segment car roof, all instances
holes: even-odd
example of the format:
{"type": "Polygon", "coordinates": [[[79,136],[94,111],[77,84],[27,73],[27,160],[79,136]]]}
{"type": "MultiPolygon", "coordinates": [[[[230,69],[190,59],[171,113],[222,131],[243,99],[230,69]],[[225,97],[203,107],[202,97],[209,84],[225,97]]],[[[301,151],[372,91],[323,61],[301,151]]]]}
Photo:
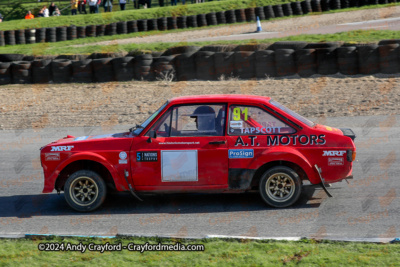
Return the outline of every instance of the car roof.
{"type": "Polygon", "coordinates": [[[236,101],[253,103],[262,102],[268,102],[271,98],[269,97],[253,95],[230,94],[217,94],[213,95],[203,95],[185,96],[177,97],[170,99],[170,103],[176,104],[180,103],[207,102],[232,102],[236,101]]]}

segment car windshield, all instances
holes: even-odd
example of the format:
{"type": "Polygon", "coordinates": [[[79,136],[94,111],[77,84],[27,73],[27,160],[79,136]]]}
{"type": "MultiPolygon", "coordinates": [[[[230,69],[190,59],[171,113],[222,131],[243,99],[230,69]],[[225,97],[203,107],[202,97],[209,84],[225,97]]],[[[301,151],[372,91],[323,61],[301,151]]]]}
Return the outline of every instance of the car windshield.
{"type": "Polygon", "coordinates": [[[165,103],[154,113],[141,124],[134,127],[133,133],[136,135],[140,134],[143,130],[162,110],[168,105],[168,101],[165,103]]]}
{"type": "Polygon", "coordinates": [[[312,127],[316,124],[315,123],[302,116],[286,107],[279,103],[273,100],[270,100],[270,103],[274,106],[281,110],[281,111],[285,112],[294,117],[300,121],[304,123],[310,127],[312,127]]]}

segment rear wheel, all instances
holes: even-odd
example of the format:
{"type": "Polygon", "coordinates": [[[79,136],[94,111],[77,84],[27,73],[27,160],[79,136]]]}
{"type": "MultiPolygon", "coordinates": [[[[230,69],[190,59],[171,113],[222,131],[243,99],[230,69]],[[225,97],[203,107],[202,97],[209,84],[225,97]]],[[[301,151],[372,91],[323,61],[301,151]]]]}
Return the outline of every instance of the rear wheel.
{"type": "Polygon", "coordinates": [[[277,166],[279,167],[274,167],[266,171],[261,178],[259,187],[260,193],[264,201],[269,205],[274,207],[281,208],[287,207],[295,203],[298,199],[301,193],[301,186],[302,184],[298,174],[292,169],[288,167],[284,166],[277,166]]]}
{"type": "Polygon", "coordinates": [[[64,187],[64,192],[65,198],[68,204],[74,209],[81,212],[85,212],[92,211],[96,209],[104,202],[106,195],[106,187],[105,183],[101,177],[96,173],[92,171],[88,170],[81,170],[72,174],[67,180],[64,187]]]}

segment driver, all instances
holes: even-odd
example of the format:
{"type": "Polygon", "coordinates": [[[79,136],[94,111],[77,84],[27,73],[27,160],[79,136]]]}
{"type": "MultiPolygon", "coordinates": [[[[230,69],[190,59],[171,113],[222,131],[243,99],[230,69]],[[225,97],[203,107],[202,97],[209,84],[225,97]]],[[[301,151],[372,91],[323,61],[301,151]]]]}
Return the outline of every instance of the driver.
{"type": "Polygon", "coordinates": [[[215,129],[215,113],[214,109],[208,106],[201,106],[196,108],[192,115],[189,117],[194,118],[195,118],[196,126],[197,130],[202,131],[214,131],[215,129]]]}

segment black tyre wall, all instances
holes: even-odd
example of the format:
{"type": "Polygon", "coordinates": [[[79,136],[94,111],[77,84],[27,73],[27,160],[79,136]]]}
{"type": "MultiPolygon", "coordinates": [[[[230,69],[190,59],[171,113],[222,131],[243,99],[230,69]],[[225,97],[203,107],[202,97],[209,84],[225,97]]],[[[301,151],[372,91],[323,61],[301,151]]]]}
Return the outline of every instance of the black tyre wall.
{"type": "Polygon", "coordinates": [[[235,68],[234,75],[242,79],[250,79],[255,77],[255,63],[254,52],[252,51],[238,51],[234,53],[234,58],[235,68]]]}
{"type": "Polygon", "coordinates": [[[157,78],[161,79],[168,78],[176,79],[176,73],[174,65],[174,61],[175,55],[170,55],[172,56],[162,56],[153,59],[153,64],[152,69],[154,73],[154,76],[157,80],[157,78]]]}
{"type": "Polygon", "coordinates": [[[358,53],[359,73],[362,74],[374,74],[379,72],[379,56],[378,45],[372,44],[373,45],[358,46],[358,53]]]}
{"type": "Polygon", "coordinates": [[[183,53],[179,55],[175,58],[175,66],[177,78],[177,80],[182,81],[192,80],[196,79],[196,66],[194,57],[195,53],[196,52],[186,52],[188,53],[183,53]]]}
{"type": "Polygon", "coordinates": [[[128,21],[127,23],[127,27],[128,33],[131,33],[138,32],[137,23],[137,21],[135,20],[131,20],[133,21],[128,21]]]}
{"type": "Polygon", "coordinates": [[[378,51],[379,51],[379,55],[380,71],[382,73],[388,74],[392,74],[399,73],[400,69],[399,66],[399,44],[389,44],[387,45],[379,46],[378,51]]]}
{"type": "Polygon", "coordinates": [[[151,70],[151,66],[152,64],[153,58],[151,54],[144,54],[142,55],[136,56],[134,59],[134,75],[135,79],[140,80],[142,79],[147,80],[153,80],[154,76],[151,70]]]}
{"type": "Polygon", "coordinates": [[[36,43],[41,43],[46,41],[46,28],[38,28],[40,29],[36,29],[36,43]]]}
{"type": "Polygon", "coordinates": [[[217,24],[226,24],[227,22],[226,18],[225,13],[224,11],[219,11],[221,12],[216,12],[217,24]]]}
{"type": "Polygon", "coordinates": [[[214,55],[215,70],[216,78],[220,79],[222,75],[225,77],[229,77],[234,75],[235,66],[234,61],[234,52],[216,52],[214,55]]]}
{"type": "Polygon", "coordinates": [[[36,29],[28,29],[26,30],[25,31],[25,39],[27,44],[35,44],[36,42],[36,29]]]}
{"type": "Polygon", "coordinates": [[[106,25],[96,25],[96,36],[102,37],[100,36],[105,36],[106,32],[106,25]]]}
{"type": "Polygon", "coordinates": [[[232,23],[236,23],[236,18],[235,11],[233,10],[227,10],[229,11],[225,11],[225,13],[226,23],[230,24],[232,23]]]}
{"type": "Polygon", "coordinates": [[[177,25],[179,29],[183,29],[187,28],[187,17],[185,16],[179,16],[181,17],[177,17],[177,25]]]}
{"type": "Polygon", "coordinates": [[[236,22],[245,22],[246,20],[245,10],[243,9],[236,9],[235,12],[236,22]]]}
{"type": "Polygon", "coordinates": [[[296,67],[294,59],[294,51],[296,50],[290,49],[277,49],[275,52],[275,59],[277,72],[277,76],[288,76],[296,74],[296,67]]]}
{"type": "Polygon", "coordinates": [[[275,14],[274,11],[273,6],[269,5],[267,6],[265,6],[264,9],[264,14],[266,19],[268,19],[275,18],[275,14]]]}
{"type": "Polygon", "coordinates": [[[247,22],[256,21],[255,8],[246,8],[245,11],[246,20],[247,22]]]}
{"type": "Polygon", "coordinates": [[[275,55],[275,51],[271,50],[260,50],[262,51],[257,51],[254,53],[255,61],[255,70],[256,78],[260,79],[264,79],[268,77],[276,77],[276,72],[275,55]]]}
{"type": "Polygon", "coordinates": [[[274,13],[274,17],[283,17],[284,15],[283,10],[281,5],[274,5],[273,8],[274,13]]]}
{"type": "Polygon", "coordinates": [[[264,11],[264,7],[256,7],[255,10],[256,19],[257,17],[261,20],[265,20],[266,18],[264,11]]]}
{"type": "Polygon", "coordinates": [[[72,61],[72,82],[79,83],[89,83],[93,82],[93,75],[92,64],[92,59],[87,59],[83,60],[77,61],[72,61]]]}
{"type": "Polygon", "coordinates": [[[317,49],[317,70],[319,74],[324,75],[335,74],[338,72],[337,61],[336,52],[336,48],[320,48],[322,49],[317,49]]]}
{"type": "Polygon", "coordinates": [[[95,82],[108,82],[113,81],[115,80],[112,62],[113,58],[102,58],[98,59],[94,59],[92,62],[92,65],[94,77],[95,82]]]}
{"type": "Polygon", "coordinates": [[[353,46],[354,47],[351,46],[347,47],[340,47],[336,49],[338,66],[338,71],[343,74],[348,75],[353,75],[358,74],[358,59],[357,48],[353,46]]]}
{"type": "Polygon", "coordinates": [[[37,60],[33,61],[31,66],[32,72],[32,82],[36,84],[39,83],[49,83],[52,79],[52,72],[51,63],[52,61],[47,59],[43,59],[41,60],[37,60]]]}
{"type": "Polygon", "coordinates": [[[0,85],[10,84],[12,82],[11,69],[11,62],[0,62],[0,85]]]}
{"type": "Polygon", "coordinates": [[[25,84],[30,83],[32,82],[31,73],[31,62],[25,61],[17,61],[12,63],[12,73],[13,83],[16,84],[25,84]]]}
{"type": "Polygon", "coordinates": [[[198,14],[197,17],[197,25],[198,27],[202,27],[207,26],[207,22],[205,14],[198,14]]]}
{"type": "Polygon", "coordinates": [[[16,44],[26,44],[25,34],[25,30],[21,29],[23,30],[16,30],[15,33],[16,40],[16,44]]]}
{"type": "Polygon", "coordinates": [[[200,51],[195,53],[196,74],[197,79],[200,80],[216,80],[215,72],[214,59],[214,52],[200,51]]]}
{"type": "Polygon", "coordinates": [[[76,26],[72,25],[74,26],[71,26],[67,27],[67,40],[75,40],[77,37],[77,31],[76,26]]]}
{"type": "Polygon", "coordinates": [[[114,58],[112,61],[116,81],[130,81],[134,79],[134,57],[133,57],[125,56],[127,57],[114,58]]]}
{"type": "Polygon", "coordinates": [[[120,34],[126,34],[128,33],[127,26],[127,22],[125,21],[121,21],[117,23],[117,33],[120,34]]]}
{"type": "Polygon", "coordinates": [[[62,41],[66,41],[67,39],[67,27],[57,27],[56,30],[56,38],[57,42],[62,41]]]}
{"type": "Polygon", "coordinates": [[[8,45],[15,45],[16,43],[15,35],[15,31],[13,30],[9,30],[4,32],[5,40],[5,44],[8,45]]]}
{"type": "Polygon", "coordinates": [[[70,81],[71,73],[71,61],[66,59],[56,59],[52,61],[51,65],[53,80],[54,83],[66,83],[70,81]]]}
{"type": "Polygon", "coordinates": [[[317,74],[317,70],[316,57],[317,59],[316,50],[314,49],[302,49],[295,51],[295,61],[297,69],[297,73],[302,77],[308,77],[312,75],[317,74]]]}

